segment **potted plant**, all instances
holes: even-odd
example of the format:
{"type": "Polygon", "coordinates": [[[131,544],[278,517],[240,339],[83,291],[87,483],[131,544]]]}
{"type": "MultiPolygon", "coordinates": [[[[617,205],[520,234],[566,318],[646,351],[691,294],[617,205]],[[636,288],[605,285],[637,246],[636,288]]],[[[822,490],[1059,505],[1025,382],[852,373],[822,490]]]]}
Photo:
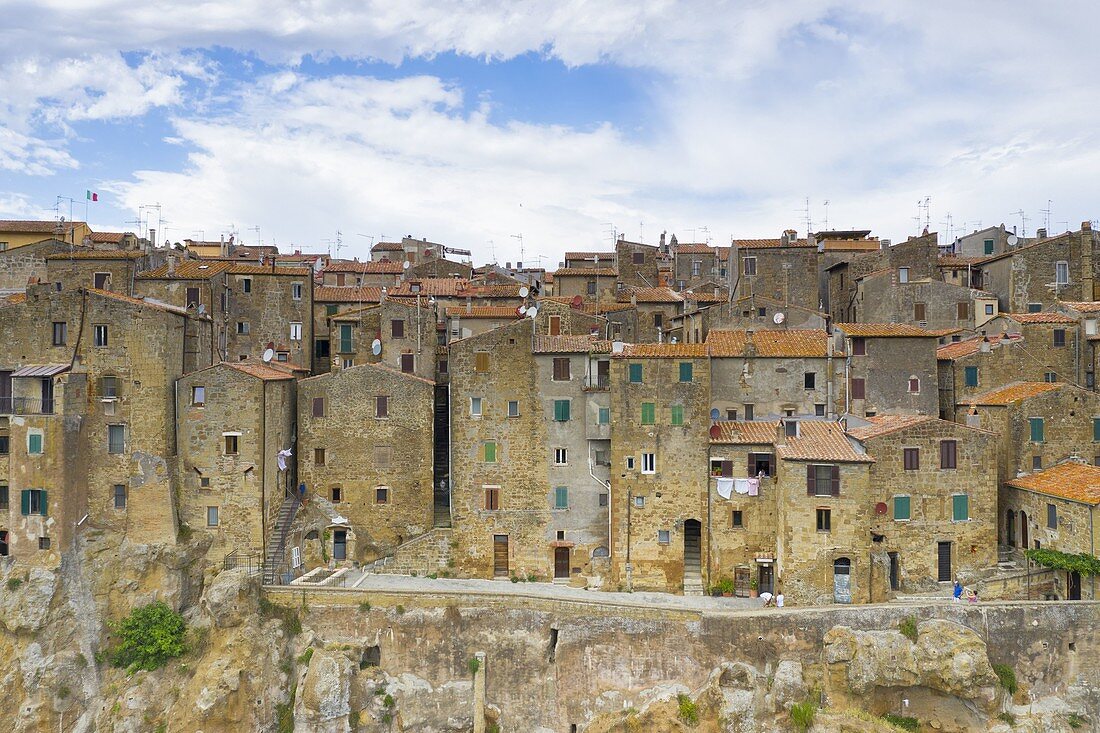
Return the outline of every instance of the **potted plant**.
{"type": "Polygon", "coordinates": [[[758,590],[759,584],[757,578],[750,579],[750,598],[758,598],[758,590]]]}
{"type": "Polygon", "coordinates": [[[734,581],[728,577],[724,577],[717,583],[716,588],[723,597],[731,597],[734,593],[735,588],[734,581]]]}

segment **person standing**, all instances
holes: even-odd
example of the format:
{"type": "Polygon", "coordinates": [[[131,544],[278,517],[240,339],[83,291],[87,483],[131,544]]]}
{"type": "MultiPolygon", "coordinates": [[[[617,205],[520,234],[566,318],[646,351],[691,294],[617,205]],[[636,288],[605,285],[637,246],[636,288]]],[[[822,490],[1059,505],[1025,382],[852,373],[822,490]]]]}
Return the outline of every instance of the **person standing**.
{"type": "Polygon", "coordinates": [[[962,595],[963,589],[961,584],[958,579],[955,580],[953,591],[953,599],[955,602],[959,602],[962,595]]]}

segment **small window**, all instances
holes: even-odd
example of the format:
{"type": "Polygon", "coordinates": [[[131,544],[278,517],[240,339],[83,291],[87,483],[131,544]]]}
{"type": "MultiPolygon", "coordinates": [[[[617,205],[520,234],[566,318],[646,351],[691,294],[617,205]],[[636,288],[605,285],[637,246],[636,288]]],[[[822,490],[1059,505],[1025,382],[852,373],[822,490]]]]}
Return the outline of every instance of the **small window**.
{"type": "Polygon", "coordinates": [[[302,300],[303,287],[302,283],[292,283],[291,287],[292,295],[292,300],[302,300]]]}
{"type": "Polygon", "coordinates": [[[866,339],[863,337],[854,337],[851,339],[852,351],[852,355],[857,356],[861,356],[866,355],[866,339]]]}
{"type": "Polygon", "coordinates": [[[1100,417],[1095,417],[1092,419],[1093,431],[1093,441],[1100,441],[1100,417]]]}
{"type": "Polygon", "coordinates": [[[472,417],[482,417],[482,397],[470,397],[470,413],[472,417]]]}
{"type": "Polygon", "coordinates": [[[680,426],[684,425],[684,409],[682,405],[674,405],[670,407],[670,421],[672,426],[680,426]]]}
{"type": "Polygon", "coordinates": [[[124,425],[108,425],[108,452],[111,454],[122,454],[125,449],[125,429],[124,425]]]}
{"type": "Polygon", "coordinates": [[[633,264],[644,264],[644,252],[638,251],[632,252],[632,260],[633,264]]]}
{"type": "Polygon", "coordinates": [[[376,418],[388,418],[388,396],[376,396],[376,418]]]}
{"type": "Polygon", "coordinates": [[[489,371],[490,367],[490,357],[489,352],[480,351],[482,352],[475,352],[475,372],[479,372],[484,373],[489,371]]]}
{"type": "Polygon", "coordinates": [[[952,517],[953,521],[969,521],[968,495],[964,494],[957,494],[952,496],[952,517]]]}
{"type": "Polygon", "coordinates": [[[827,496],[840,496],[840,485],[839,466],[833,465],[807,465],[807,494],[820,497],[827,496]]]}
{"type": "Polygon", "coordinates": [[[598,410],[598,424],[603,425],[609,424],[610,420],[610,408],[600,407],[598,410]]]}
{"type": "Polygon", "coordinates": [[[413,373],[415,365],[415,355],[411,353],[400,354],[400,368],[402,373],[413,373]]]}
{"type": "Polygon", "coordinates": [[[920,390],[920,382],[919,378],[913,377],[908,378],[908,392],[911,394],[919,394],[920,390]]]}
{"type": "Polygon", "coordinates": [[[391,337],[394,339],[401,339],[405,338],[405,322],[401,319],[391,319],[391,337]]]}
{"type": "Polygon", "coordinates": [[[562,510],[568,508],[568,487],[555,487],[555,501],[554,505],[555,509],[562,510]]]}
{"type": "Polygon", "coordinates": [[[599,507],[608,507],[609,503],[609,495],[606,493],[600,493],[598,496],[598,503],[599,507]]]}
{"type": "Polygon", "coordinates": [[[93,288],[101,290],[106,289],[110,279],[110,273],[106,272],[97,272],[93,274],[93,288]]]}
{"type": "Polygon", "coordinates": [[[1044,442],[1045,438],[1045,423],[1044,418],[1029,418],[1030,440],[1033,442],[1044,442]]]}
{"type": "Polygon", "coordinates": [[[670,530],[658,530],[658,543],[662,545],[666,545],[670,544],[670,530]]]}
{"type": "Polygon", "coordinates": [[[756,257],[745,257],[743,261],[743,274],[747,276],[755,276],[757,273],[757,264],[756,257]]]}
{"type": "Polygon", "coordinates": [[[693,382],[693,362],[681,362],[679,365],[679,382],[693,382]]]}
{"type": "Polygon", "coordinates": [[[896,521],[908,521],[911,517],[911,497],[907,496],[895,496],[893,500],[894,507],[893,518],[896,521]]]}
{"type": "Polygon", "coordinates": [[[737,420],[738,412],[736,408],[727,408],[726,413],[726,419],[733,421],[737,420]]]}
{"type": "Polygon", "coordinates": [[[225,455],[237,455],[239,451],[239,435],[230,434],[228,435],[224,435],[224,441],[225,455]]]}
{"type": "Polygon", "coordinates": [[[493,441],[487,441],[482,444],[482,461],[488,463],[497,463],[497,443],[493,441]]]}
{"type": "Polygon", "coordinates": [[[1066,344],[1066,331],[1063,329],[1053,329],[1053,347],[1064,347],[1066,344]]]}
{"type": "Polygon", "coordinates": [[[555,381],[569,381],[571,377],[570,364],[570,359],[567,357],[555,357],[553,360],[553,374],[552,379],[555,381]]]}
{"type": "Polygon", "coordinates": [[[27,450],[28,454],[34,455],[43,454],[43,434],[40,432],[29,432],[27,435],[27,450]]]}
{"type": "Polygon", "coordinates": [[[47,492],[42,489],[31,489],[21,491],[21,514],[24,516],[35,515],[46,516],[48,512],[48,499],[47,492]]]}
{"type": "Polygon", "coordinates": [[[851,395],[852,399],[865,399],[866,391],[866,381],[862,378],[851,378],[851,395]]]}
{"type": "Polygon", "coordinates": [[[924,322],[927,320],[926,315],[926,304],[922,302],[914,303],[914,320],[918,322],[924,322]]]}
{"type": "Polygon", "coordinates": [[[1067,261],[1059,261],[1055,263],[1055,284],[1058,286],[1064,286],[1069,284],[1069,265],[1067,261]]]}
{"type": "Polygon", "coordinates": [[[983,240],[983,255],[990,255],[994,254],[994,240],[990,239],[983,240]]]}
{"type": "Polygon", "coordinates": [[[314,448],[314,461],[315,465],[320,466],[324,466],[326,463],[326,448],[314,448]]]}
{"type": "Polygon", "coordinates": [[[248,322],[242,321],[236,323],[236,331],[238,335],[248,335],[250,332],[250,326],[248,322]]]}
{"type": "Polygon", "coordinates": [[[642,467],[641,472],[644,474],[655,474],[655,453],[642,453],[642,467]]]}
{"type": "Polygon", "coordinates": [[[338,503],[342,501],[342,487],[331,487],[331,502],[338,503]]]}
{"type": "Polygon", "coordinates": [[[276,361],[281,362],[287,362],[289,359],[289,352],[283,351],[277,351],[276,354],[276,361]]]}
{"type": "Polygon", "coordinates": [[[969,319],[969,309],[970,305],[968,301],[957,302],[957,320],[965,320],[969,319]]]}
{"type": "Polygon", "coordinates": [[[500,488],[496,486],[485,486],[485,510],[499,510],[499,498],[500,488]]]}
{"type": "Polygon", "coordinates": [[[1032,470],[1040,470],[1042,467],[1042,455],[1032,455],[1032,470]]]}
{"type": "Polygon", "coordinates": [[[10,498],[9,493],[9,488],[7,484],[0,484],[0,511],[8,511],[10,498]]]}
{"type": "Polygon", "coordinates": [[[93,326],[93,345],[96,347],[108,347],[108,326],[104,324],[98,324],[93,326]]]}
{"type": "Polygon", "coordinates": [[[507,402],[507,417],[518,417],[520,414],[518,401],[513,400],[507,402]]]}
{"type": "Polygon", "coordinates": [[[10,435],[6,433],[0,433],[0,455],[10,455],[10,435]]]}
{"type": "Polygon", "coordinates": [[[325,397],[314,397],[312,400],[312,416],[315,418],[323,418],[325,415],[325,397]]]}
{"type": "Polygon", "coordinates": [[[754,404],[743,404],[744,420],[749,421],[754,420],[754,404]]]}
{"type": "Polygon", "coordinates": [[[991,316],[994,315],[994,304],[985,304],[984,309],[985,315],[991,316]]]}
{"type": "Polygon", "coordinates": [[[642,363],[631,363],[629,366],[629,381],[632,383],[642,383],[643,367],[642,363]]]}
{"type": "Polygon", "coordinates": [[[207,506],[207,527],[218,527],[220,522],[219,511],[219,506],[207,506]]]}
{"type": "Polygon", "coordinates": [[[187,287],[185,293],[186,306],[189,308],[196,308],[200,302],[200,292],[198,287],[187,287]]]}
{"type": "Polygon", "coordinates": [[[1044,381],[1050,383],[1057,382],[1057,372],[1044,372],[1044,381]]]}
{"type": "Polygon", "coordinates": [[[586,282],[586,291],[588,295],[596,295],[597,291],[597,285],[595,280],[591,280],[586,282]]]}
{"type": "Polygon", "coordinates": [[[100,394],[103,399],[117,399],[119,395],[119,387],[120,381],[117,376],[109,375],[101,378],[100,383],[100,394]]]}
{"type": "Polygon", "coordinates": [[[298,341],[302,340],[302,322],[290,322],[290,330],[289,337],[291,341],[298,341]]]}
{"type": "Polygon", "coordinates": [[[557,422],[566,422],[570,420],[570,400],[566,399],[554,401],[554,420],[557,422]]]}
{"type": "Polygon", "coordinates": [[[651,425],[655,424],[655,403],[649,402],[643,402],[641,405],[641,425],[651,425]]]}
{"type": "Polygon", "coordinates": [[[825,508],[818,508],[816,511],[816,527],[818,532],[831,532],[831,509],[825,508]]]}
{"type": "Polygon", "coordinates": [[[52,342],[53,346],[65,346],[67,342],[67,322],[53,322],[52,327],[52,342]]]}
{"type": "Polygon", "coordinates": [[[39,537],[39,550],[47,550],[51,548],[51,538],[47,536],[48,537],[39,537]]]}
{"type": "Polygon", "coordinates": [[[1042,311],[1042,303],[1027,303],[1027,313],[1038,313],[1042,311]]]}
{"type": "Polygon", "coordinates": [[[200,488],[209,488],[211,483],[210,477],[200,477],[200,488]]]}
{"type": "Polygon", "coordinates": [[[940,469],[957,469],[957,442],[954,440],[944,440],[940,442],[940,469]]]}
{"type": "Polygon", "coordinates": [[[252,292],[252,279],[247,277],[241,279],[242,288],[242,292],[247,293],[252,292]]]}
{"type": "Polygon", "coordinates": [[[626,468],[628,470],[634,470],[635,466],[635,456],[627,456],[625,460],[626,468]]]}
{"type": "Polygon", "coordinates": [[[566,448],[556,448],[555,450],[554,459],[555,465],[562,466],[568,464],[568,452],[566,448]]]}
{"type": "Polygon", "coordinates": [[[804,389],[808,390],[812,390],[816,388],[816,373],[812,372],[804,372],[804,389]]]}
{"type": "Polygon", "coordinates": [[[635,496],[634,499],[634,507],[640,509],[645,507],[645,496],[635,496]]]}
{"type": "Polygon", "coordinates": [[[967,366],[964,370],[964,382],[966,387],[977,387],[979,383],[978,378],[979,374],[977,366],[967,366]]]}
{"type": "Polygon", "coordinates": [[[898,270],[898,281],[901,283],[909,283],[909,267],[900,267],[898,270]]]}
{"type": "Polygon", "coordinates": [[[653,313],[653,319],[654,327],[659,329],[663,327],[663,313],[653,313]]]}
{"type": "Polygon", "coordinates": [[[735,529],[743,529],[745,525],[744,526],[743,510],[732,510],[731,519],[731,527],[735,529]]]}
{"type": "Polygon", "coordinates": [[[814,412],[815,416],[825,416],[825,411],[826,405],[823,403],[816,403],[814,407],[815,408],[814,412]]]}
{"type": "Polygon", "coordinates": [[[798,437],[799,433],[799,425],[797,420],[786,420],[782,422],[784,430],[784,437],[798,437]]]}
{"type": "Polygon", "coordinates": [[[909,471],[914,471],[919,470],[919,448],[903,448],[903,462],[904,470],[909,471]]]}
{"type": "Polygon", "coordinates": [[[325,312],[327,317],[332,317],[338,314],[338,305],[334,304],[327,304],[325,307],[325,312]]]}
{"type": "Polygon", "coordinates": [[[1057,529],[1058,525],[1057,509],[1056,505],[1048,503],[1047,506],[1047,528],[1052,529],[1057,529]]]}
{"type": "Polygon", "coordinates": [[[550,315],[548,319],[548,327],[549,335],[554,336],[560,335],[561,329],[561,317],[558,315],[550,315]]]}

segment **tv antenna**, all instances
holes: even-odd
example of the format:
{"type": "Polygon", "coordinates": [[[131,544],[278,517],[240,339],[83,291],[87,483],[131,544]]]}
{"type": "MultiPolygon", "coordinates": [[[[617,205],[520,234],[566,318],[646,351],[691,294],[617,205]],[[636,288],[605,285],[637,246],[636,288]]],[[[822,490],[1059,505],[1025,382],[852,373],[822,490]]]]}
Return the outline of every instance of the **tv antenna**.
{"type": "Polygon", "coordinates": [[[336,258],[339,259],[340,251],[343,247],[342,240],[342,231],[337,229],[336,233],[336,237],[334,243],[336,254],[336,258]]]}
{"type": "Polygon", "coordinates": [[[1044,220],[1044,226],[1049,236],[1050,232],[1050,228],[1052,212],[1052,200],[1048,199],[1047,204],[1047,208],[1039,211],[1045,215],[1044,220]]]}
{"type": "Polygon", "coordinates": [[[260,225],[254,225],[256,226],[248,227],[248,231],[255,231],[257,238],[257,246],[261,245],[260,234],[260,225]]]}
{"type": "Polygon", "coordinates": [[[930,227],[930,207],[931,197],[926,195],[924,198],[918,201],[918,215],[917,219],[918,227],[918,236],[922,231],[921,223],[923,218],[923,230],[928,230],[930,227]]]}
{"type": "Polygon", "coordinates": [[[356,236],[370,239],[370,245],[373,249],[375,239],[374,235],[369,235],[360,233],[356,233],[355,237],[356,236]]]}
{"type": "Polygon", "coordinates": [[[828,210],[830,202],[827,198],[823,203],[824,209],[824,223],[823,227],[824,231],[828,231],[828,210]]]}
{"type": "Polygon", "coordinates": [[[945,218],[941,223],[946,226],[946,241],[950,242],[952,241],[954,228],[953,223],[953,218],[951,213],[947,211],[945,218]]]}
{"type": "Polygon", "coordinates": [[[804,205],[802,209],[796,210],[796,213],[801,213],[803,216],[803,222],[806,228],[807,234],[807,240],[812,234],[812,220],[810,210],[810,198],[808,195],[804,200],[804,205]]]}
{"type": "Polygon", "coordinates": [[[513,238],[518,239],[520,248],[520,256],[519,261],[522,262],[524,258],[524,246],[523,237],[522,233],[510,236],[513,238]]]}
{"type": "Polygon", "coordinates": [[[1016,215],[1020,216],[1021,220],[1021,226],[1020,237],[1026,237],[1026,229],[1027,221],[1029,221],[1029,217],[1027,217],[1024,211],[1021,209],[1014,212],[1010,212],[1010,215],[1016,215]]]}
{"type": "Polygon", "coordinates": [[[618,233],[616,228],[613,223],[604,223],[600,226],[604,227],[604,234],[607,234],[609,232],[611,237],[613,246],[618,239],[618,233]]]}
{"type": "Polygon", "coordinates": [[[495,245],[494,240],[491,239],[486,241],[490,249],[490,257],[493,264],[496,265],[497,263],[497,259],[495,253],[495,245]]]}

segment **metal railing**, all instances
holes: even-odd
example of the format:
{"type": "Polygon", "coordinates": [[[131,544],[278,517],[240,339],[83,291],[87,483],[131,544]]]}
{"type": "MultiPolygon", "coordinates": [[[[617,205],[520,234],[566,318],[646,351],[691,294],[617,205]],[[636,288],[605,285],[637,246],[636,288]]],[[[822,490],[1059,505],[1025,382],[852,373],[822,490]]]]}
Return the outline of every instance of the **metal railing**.
{"type": "Polygon", "coordinates": [[[223,557],[223,569],[227,570],[244,569],[250,575],[257,574],[263,569],[263,561],[261,557],[258,553],[242,553],[235,549],[223,557]]]}
{"type": "Polygon", "coordinates": [[[53,399],[48,399],[21,397],[0,397],[0,414],[54,414],[55,403],[53,399]]]}
{"type": "Polygon", "coordinates": [[[592,375],[590,374],[585,377],[584,385],[584,389],[589,390],[595,390],[604,391],[610,389],[610,375],[592,375]]]}
{"type": "Polygon", "coordinates": [[[277,536],[264,562],[264,583],[274,583],[275,575],[284,564],[286,544],[290,529],[301,502],[301,497],[298,493],[287,491],[284,500],[284,505],[280,509],[277,528],[277,536]]]}

